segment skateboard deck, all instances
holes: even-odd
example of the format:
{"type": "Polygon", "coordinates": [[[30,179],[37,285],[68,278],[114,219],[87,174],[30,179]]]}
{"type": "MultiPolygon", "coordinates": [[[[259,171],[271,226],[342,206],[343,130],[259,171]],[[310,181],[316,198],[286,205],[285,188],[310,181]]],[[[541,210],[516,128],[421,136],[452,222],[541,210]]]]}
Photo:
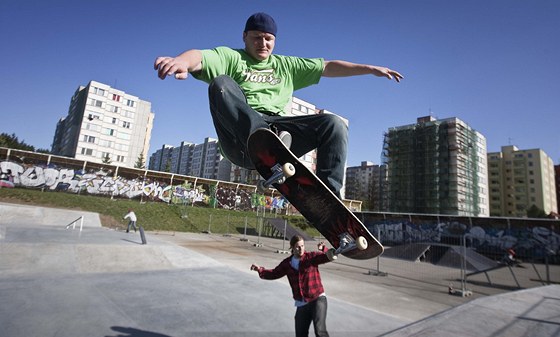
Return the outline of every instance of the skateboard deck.
{"type": "Polygon", "coordinates": [[[318,177],[303,164],[299,160],[281,141],[273,132],[267,129],[258,129],[248,138],[248,146],[250,158],[261,176],[266,180],[265,185],[271,184],[310,222],[314,225],[317,229],[337,250],[336,254],[340,254],[353,259],[371,259],[383,253],[383,247],[361,222],[318,177]],[[350,239],[352,246],[347,245],[348,237],[350,239]]]}
{"type": "Polygon", "coordinates": [[[144,228],[142,226],[138,226],[140,234],[141,240],[143,245],[147,243],[145,235],[144,228]]]}

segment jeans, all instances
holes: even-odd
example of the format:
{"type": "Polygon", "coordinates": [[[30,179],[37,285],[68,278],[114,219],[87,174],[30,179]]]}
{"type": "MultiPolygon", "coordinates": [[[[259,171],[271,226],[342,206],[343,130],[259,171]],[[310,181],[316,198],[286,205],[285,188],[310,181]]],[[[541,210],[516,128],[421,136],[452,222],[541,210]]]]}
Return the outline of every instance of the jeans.
{"type": "Polygon", "coordinates": [[[313,149],[317,149],[317,157],[316,174],[320,180],[340,198],[340,191],[343,182],[347,151],[348,127],[341,118],[333,114],[317,114],[297,116],[271,116],[257,112],[248,105],[244,93],[237,83],[228,76],[223,75],[215,78],[209,85],[209,94],[210,110],[222,152],[231,162],[239,166],[250,169],[255,168],[247,153],[247,140],[250,134],[259,128],[271,128],[276,131],[288,131],[292,137],[292,143],[290,150],[299,158],[313,149]]]}
{"type": "Polygon", "coordinates": [[[128,233],[130,230],[131,226],[133,227],[135,232],[137,231],[137,229],[135,225],[136,223],[136,221],[129,221],[126,232],[128,233]]]}
{"type": "Polygon", "coordinates": [[[317,299],[302,306],[297,308],[295,320],[296,337],[307,337],[308,335],[311,322],[313,322],[315,336],[320,337],[328,337],[329,335],[326,329],[327,301],[326,296],[322,296],[317,299]]]}

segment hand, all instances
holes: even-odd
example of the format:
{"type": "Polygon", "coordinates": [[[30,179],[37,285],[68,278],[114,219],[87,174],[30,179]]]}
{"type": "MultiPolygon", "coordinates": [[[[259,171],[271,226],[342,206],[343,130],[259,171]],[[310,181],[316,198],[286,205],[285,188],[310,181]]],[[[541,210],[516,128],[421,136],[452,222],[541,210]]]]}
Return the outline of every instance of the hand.
{"type": "Polygon", "coordinates": [[[374,68],[373,66],[374,75],[380,77],[386,77],[389,79],[395,79],[398,83],[402,78],[403,80],[403,76],[399,73],[398,72],[385,67],[381,67],[375,66],[374,68]]]}
{"type": "Polygon", "coordinates": [[[252,264],[250,268],[251,271],[257,271],[259,270],[259,266],[258,266],[254,264],[252,264]]]}
{"type": "Polygon", "coordinates": [[[158,57],[154,63],[154,69],[158,71],[158,77],[163,80],[168,76],[175,75],[174,77],[177,79],[183,80],[187,78],[189,73],[188,70],[188,63],[184,61],[177,57],[176,58],[168,57],[158,57]]]}

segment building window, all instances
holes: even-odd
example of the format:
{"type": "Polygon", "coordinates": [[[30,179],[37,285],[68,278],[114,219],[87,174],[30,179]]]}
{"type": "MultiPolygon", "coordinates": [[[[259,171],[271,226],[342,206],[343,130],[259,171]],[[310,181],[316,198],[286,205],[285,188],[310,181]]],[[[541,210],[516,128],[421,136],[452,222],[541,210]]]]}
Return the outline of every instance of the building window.
{"type": "Polygon", "coordinates": [[[128,105],[126,106],[133,107],[135,106],[135,102],[131,100],[127,100],[126,104],[128,105]]]}
{"type": "Polygon", "coordinates": [[[117,113],[119,112],[119,108],[116,106],[112,105],[108,105],[107,107],[109,112],[117,113]]]}
{"type": "Polygon", "coordinates": [[[83,136],[83,141],[86,142],[91,143],[95,143],[95,137],[86,135],[83,136]]]}
{"type": "Polygon", "coordinates": [[[90,99],[89,104],[96,107],[102,107],[102,101],[94,99],[90,99]]]}
{"type": "Polygon", "coordinates": [[[130,134],[122,133],[124,132],[118,132],[120,133],[116,134],[117,138],[125,140],[130,140],[131,137],[130,134]]]}
{"type": "Polygon", "coordinates": [[[128,146],[124,144],[122,144],[116,143],[115,145],[115,149],[121,151],[128,151],[128,146]]]}
{"type": "Polygon", "coordinates": [[[112,124],[117,124],[117,118],[112,118],[112,124]]]}
{"type": "Polygon", "coordinates": [[[112,147],[112,142],[107,140],[104,140],[100,139],[99,141],[99,145],[105,147],[110,147],[108,148],[112,147]]]}
{"type": "Polygon", "coordinates": [[[93,93],[100,96],[104,96],[105,92],[105,90],[100,88],[94,87],[93,88],[93,93]]]}
{"type": "Polygon", "coordinates": [[[135,114],[133,114],[135,113],[130,111],[124,110],[123,109],[122,115],[125,117],[129,118],[134,119],[135,114]]]}
{"type": "Polygon", "coordinates": [[[89,121],[93,121],[95,119],[100,120],[100,115],[95,113],[89,112],[88,117],[87,117],[89,121]]]}
{"type": "Polygon", "coordinates": [[[112,136],[115,135],[115,131],[114,129],[110,129],[107,128],[103,129],[103,134],[112,136]]]}
{"type": "Polygon", "coordinates": [[[119,102],[121,101],[121,96],[116,94],[113,94],[112,99],[113,100],[119,102]]]}
{"type": "Polygon", "coordinates": [[[122,126],[122,127],[127,128],[129,129],[131,124],[130,122],[123,121],[122,126]]]}
{"type": "Polygon", "coordinates": [[[81,154],[84,155],[92,156],[93,155],[93,151],[92,149],[82,148],[81,149],[81,154]]]}

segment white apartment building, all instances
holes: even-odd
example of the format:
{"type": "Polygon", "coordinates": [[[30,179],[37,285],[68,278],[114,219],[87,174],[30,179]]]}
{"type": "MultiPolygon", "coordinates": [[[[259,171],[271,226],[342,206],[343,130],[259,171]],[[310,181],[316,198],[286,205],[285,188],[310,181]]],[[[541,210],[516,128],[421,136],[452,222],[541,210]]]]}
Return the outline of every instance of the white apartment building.
{"type": "Polygon", "coordinates": [[[154,170],[180,174],[182,175],[227,181],[230,179],[231,163],[221,155],[218,144],[218,140],[208,137],[202,143],[198,144],[182,141],[180,146],[176,147],[169,145],[165,145],[150,156],[149,161],[149,169],[154,170]]]}
{"type": "Polygon", "coordinates": [[[63,118],[58,122],[52,146],[52,153],[82,160],[101,163],[105,160],[114,165],[129,167],[134,167],[140,157],[147,159],[152,128],[155,114],[151,110],[151,103],[140,99],[137,97],[99,82],[92,81],[86,86],[80,86],[72,96],[67,116],[63,118]]]}
{"type": "Polygon", "coordinates": [[[555,173],[553,161],[545,152],[540,149],[519,150],[516,146],[510,145],[501,147],[501,152],[488,153],[488,164],[490,195],[490,212],[492,216],[526,217],[528,209],[535,205],[547,214],[558,212],[556,196],[555,173]]]}

